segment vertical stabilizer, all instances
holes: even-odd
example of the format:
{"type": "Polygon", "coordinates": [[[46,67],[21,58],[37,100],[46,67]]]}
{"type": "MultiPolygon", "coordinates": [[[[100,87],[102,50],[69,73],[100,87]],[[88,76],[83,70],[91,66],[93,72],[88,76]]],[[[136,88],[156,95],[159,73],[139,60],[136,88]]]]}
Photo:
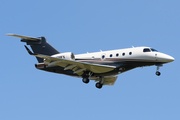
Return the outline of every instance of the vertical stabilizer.
{"type": "MultiPolygon", "coordinates": [[[[27,45],[30,45],[34,53],[39,54],[49,55],[49,56],[60,53],[60,52],[50,45],[47,41],[45,37],[41,37],[41,41],[40,44],[32,44],[27,42],[27,45]]],[[[38,62],[43,62],[43,59],[41,58],[37,58],[38,62]]]]}
{"type": "MultiPolygon", "coordinates": [[[[21,38],[21,42],[26,42],[27,45],[30,45],[34,53],[37,54],[49,55],[49,56],[60,53],[60,52],[50,45],[47,41],[45,37],[40,37],[36,38],[24,36],[11,34],[7,34],[7,35],[21,38]]],[[[45,61],[41,58],[37,58],[37,59],[39,63],[43,62],[45,61]]]]}

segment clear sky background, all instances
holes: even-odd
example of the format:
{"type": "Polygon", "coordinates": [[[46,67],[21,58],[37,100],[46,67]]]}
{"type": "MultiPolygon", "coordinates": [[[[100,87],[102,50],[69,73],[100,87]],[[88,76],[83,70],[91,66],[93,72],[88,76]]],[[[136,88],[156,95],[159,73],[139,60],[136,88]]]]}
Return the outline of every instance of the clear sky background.
{"type": "Polygon", "coordinates": [[[1,65],[0,70],[0,120],[92,120],[180,120],[180,79],[179,64],[180,55],[179,51],[180,41],[180,0],[87,0],[22,0],[0,0],[0,45],[1,57],[0,61],[1,65]],[[174,62],[166,64],[160,68],[161,76],[159,77],[155,75],[156,67],[154,66],[135,69],[122,74],[118,78],[114,86],[105,86],[101,89],[96,89],[94,80],[88,84],[84,84],[81,79],[53,73],[37,70],[33,65],[38,62],[35,57],[29,55],[25,49],[19,38],[5,36],[6,32],[35,37],[45,36],[50,44],[61,52],[72,52],[75,54],[90,52],[95,52],[100,50],[111,50],[115,49],[128,48],[132,46],[147,46],[152,47],[175,58],[174,62]]]}

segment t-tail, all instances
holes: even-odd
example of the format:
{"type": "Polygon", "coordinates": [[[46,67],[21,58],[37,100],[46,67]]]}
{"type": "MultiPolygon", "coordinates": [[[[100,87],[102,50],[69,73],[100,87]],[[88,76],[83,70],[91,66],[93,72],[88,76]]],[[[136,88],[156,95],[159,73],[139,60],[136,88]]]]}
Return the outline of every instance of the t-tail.
{"type": "MultiPolygon", "coordinates": [[[[49,55],[49,56],[60,53],[60,52],[50,45],[47,41],[45,37],[40,37],[36,38],[24,36],[12,34],[7,34],[5,35],[16,37],[21,38],[21,42],[26,42],[27,45],[30,45],[34,53],[37,54],[49,55]]],[[[45,61],[41,58],[36,57],[39,63],[41,63],[45,61]]]]}

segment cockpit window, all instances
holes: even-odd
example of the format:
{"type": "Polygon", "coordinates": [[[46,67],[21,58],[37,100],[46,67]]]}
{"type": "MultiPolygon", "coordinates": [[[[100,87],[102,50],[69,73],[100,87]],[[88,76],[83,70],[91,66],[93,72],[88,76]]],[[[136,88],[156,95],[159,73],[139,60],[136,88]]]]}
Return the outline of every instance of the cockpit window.
{"type": "Polygon", "coordinates": [[[142,51],[145,52],[150,52],[152,51],[148,48],[146,48],[142,51]]]}
{"type": "Polygon", "coordinates": [[[154,52],[159,52],[155,49],[151,48],[151,51],[154,52]]]}

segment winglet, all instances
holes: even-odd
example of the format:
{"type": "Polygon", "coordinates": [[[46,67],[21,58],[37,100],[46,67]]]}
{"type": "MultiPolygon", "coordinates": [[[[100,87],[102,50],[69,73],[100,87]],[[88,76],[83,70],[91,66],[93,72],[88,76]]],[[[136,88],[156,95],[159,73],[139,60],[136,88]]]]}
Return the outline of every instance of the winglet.
{"type": "Polygon", "coordinates": [[[36,54],[32,53],[26,45],[24,45],[26,49],[30,55],[34,55],[36,54]]]}

